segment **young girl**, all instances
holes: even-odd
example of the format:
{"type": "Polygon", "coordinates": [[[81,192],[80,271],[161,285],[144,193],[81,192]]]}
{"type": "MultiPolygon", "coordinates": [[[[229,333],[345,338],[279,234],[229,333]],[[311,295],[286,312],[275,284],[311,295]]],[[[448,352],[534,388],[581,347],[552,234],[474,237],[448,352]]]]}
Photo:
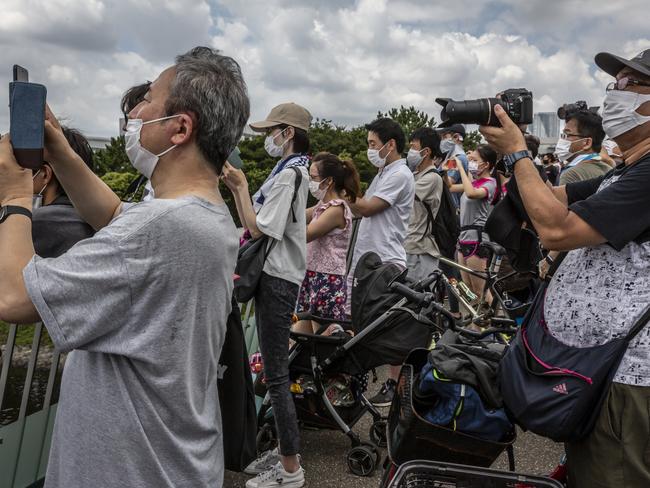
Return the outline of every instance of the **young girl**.
{"type": "MultiPolygon", "coordinates": [[[[309,312],[316,316],[339,321],[346,320],[345,305],[347,296],[346,279],[346,258],[351,232],[352,214],[347,202],[354,202],[360,192],[359,174],[351,161],[342,160],[332,154],[324,152],[315,156],[309,170],[310,178],[310,192],[318,201],[317,205],[307,210],[307,271],[300,291],[297,312],[309,312]]],[[[294,325],[294,330],[311,333],[316,332],[320,325],[307,321],[301,321],[294,325]]]]}
{"type": "MultiPolygon", "coordinates": [[[[479,243],[489,240],[489,236],[483,231],[483,227],[491,210],[492,203],[498,201],[500,192],[496,178],[490,173],[495,172],[497,153],[489,146],[484,143],[468,154],[470,175],[467,174],[461,164],[457,164],[462,183],[453,185],[449,188],[452,192],[463,193],[460,201],[460,214],[461,232],[459,237],[457,262],[474,270],[484,271],[486,264],[485,260],[487,256],[479,249],[479,243]]],[[[475,294],[481,295],[485,281],[461,271],[463,281],[468,285],[475,294]]],[[[488,293],[488,302],[490,298],[488,293]]]]}

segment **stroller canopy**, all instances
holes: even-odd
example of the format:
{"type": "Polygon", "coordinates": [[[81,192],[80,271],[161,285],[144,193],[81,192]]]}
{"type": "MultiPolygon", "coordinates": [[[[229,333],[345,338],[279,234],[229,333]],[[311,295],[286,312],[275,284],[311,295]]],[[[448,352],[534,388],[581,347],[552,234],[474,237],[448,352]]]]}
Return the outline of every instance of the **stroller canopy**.
{"type": "MultiPolygon", "coordinates": [[[[402,363],[412,349],[424,347],[428,348],[431,342],[432,331],[428,325],[420,322],[408,311],[397,308],[379,324],[374,324],[371,332],[352,349],[356,360],[367,369],[386,364],[398,365],[402,363]]],[[[356,334],[364,330],[383,314],[395,306],[402,297],[390,290],[389,285],[394,281],[404,281],[405,271],[393,264],[383,264],[377,253],[369,252],[361,257],[356,267],[353,284],[351,301],[352,309],[352,325],[356,334]]],[[[406,304],[403,308],[411,309],[412,305],[406,304]]]]}

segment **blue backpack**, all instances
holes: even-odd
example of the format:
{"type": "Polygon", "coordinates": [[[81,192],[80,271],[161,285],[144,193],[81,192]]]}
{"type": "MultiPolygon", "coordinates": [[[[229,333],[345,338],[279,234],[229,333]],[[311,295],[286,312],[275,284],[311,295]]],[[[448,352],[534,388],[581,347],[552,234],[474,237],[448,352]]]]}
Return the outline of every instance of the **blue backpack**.
{"type": "Polygon", "coordinates": [[[456,383],[449,379],[444,378],[439,371],[435,369],[431,363],[427,362],[421,371],[417,390],[415,394],[419,406],[418,411],[428,422],[446,427],[483,439],[498,442],[514,429],[503,408],[487,409],[475,388],[463,383],[456,383]]]}

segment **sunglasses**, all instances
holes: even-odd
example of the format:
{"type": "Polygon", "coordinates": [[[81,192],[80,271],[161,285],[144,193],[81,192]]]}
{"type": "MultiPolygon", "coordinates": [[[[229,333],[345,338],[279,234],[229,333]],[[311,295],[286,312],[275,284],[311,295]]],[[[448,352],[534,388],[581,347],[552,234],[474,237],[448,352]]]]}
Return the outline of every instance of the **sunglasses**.
{"type": "Polygon", "coordinates": [[[623,90],[629,86],[639,86],[650,87],[650,83],[637,80],[627,77],[623,77],[608,84],[605,91],[618,90],[623,90]]]}

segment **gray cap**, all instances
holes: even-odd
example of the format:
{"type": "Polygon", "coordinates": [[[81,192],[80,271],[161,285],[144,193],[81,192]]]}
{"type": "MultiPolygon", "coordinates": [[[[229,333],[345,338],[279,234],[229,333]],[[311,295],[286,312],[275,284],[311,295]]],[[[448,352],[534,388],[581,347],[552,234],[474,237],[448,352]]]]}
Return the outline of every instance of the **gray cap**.
{"type": "Polygon", "coordinates": [[[452,125],[445,127],[436,129],[440,134],[449,133],[457,133],[461,135],[461,136],[465,138],[466,132],[464,125],[460,124],[452,124],[452,125]]]}

